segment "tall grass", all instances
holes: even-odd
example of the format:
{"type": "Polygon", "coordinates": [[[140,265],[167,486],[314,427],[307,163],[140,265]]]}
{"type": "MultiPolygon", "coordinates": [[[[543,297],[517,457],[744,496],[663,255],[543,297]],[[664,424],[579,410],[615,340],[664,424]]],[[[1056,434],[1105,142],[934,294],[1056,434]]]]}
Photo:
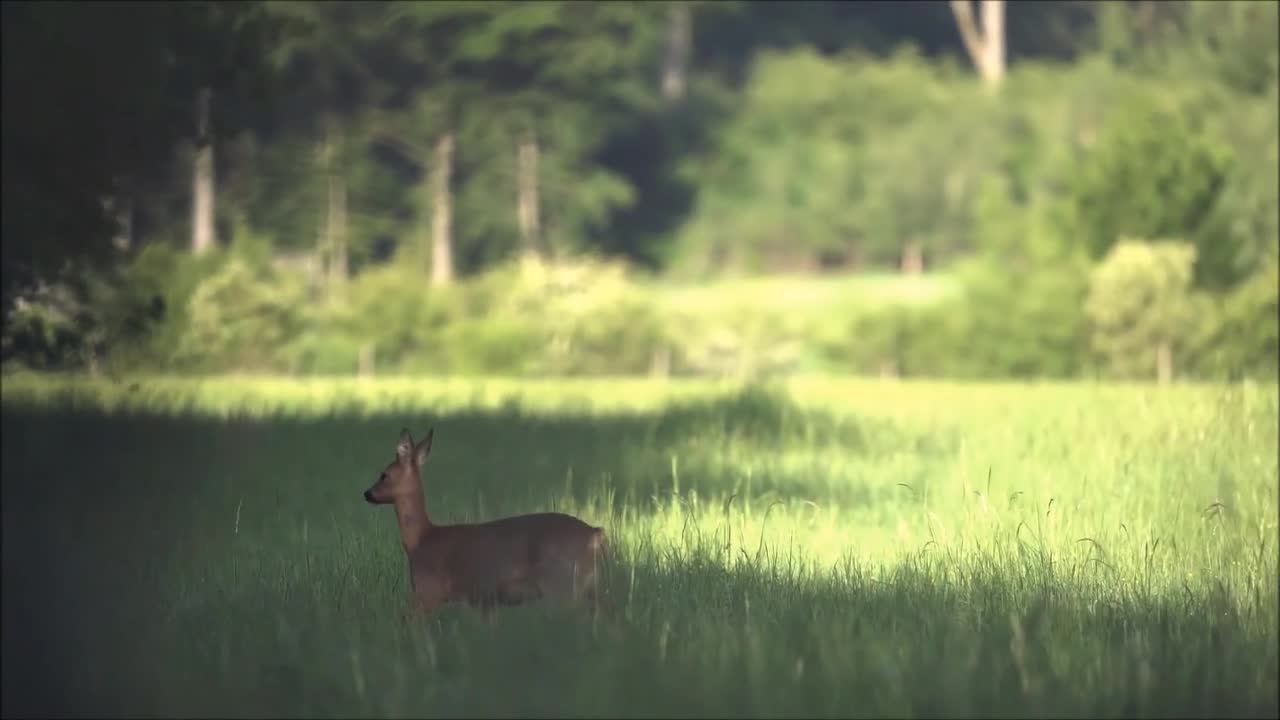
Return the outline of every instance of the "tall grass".
{"type": "Polygon", "coordinates": [[[7,379],[3,388],[4,710],[6,714],[384,716],[1275,716],[1278,711],[1277,432],[1276,387],[896,384],[811,379],[768,388],[613,381],[536,383],[407,381],[129,380],[119,382],[7,379]],[[408,579],[391,513],[361,500],[406,424],[416,437],[433,425],[437,436],[424,477],[429,512],[440,523],[556,508],[609,528],[612,552],[605,583],[613,614],[600,618],[535,606],[504,611],[492,627],[463,607],[414,623],[400,618],[408,579]]]}

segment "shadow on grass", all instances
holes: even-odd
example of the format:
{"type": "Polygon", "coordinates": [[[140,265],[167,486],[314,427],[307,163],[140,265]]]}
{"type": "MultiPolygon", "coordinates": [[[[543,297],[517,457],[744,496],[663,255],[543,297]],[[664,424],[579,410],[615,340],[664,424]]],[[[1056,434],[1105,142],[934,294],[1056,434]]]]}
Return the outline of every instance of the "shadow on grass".
{"type": "MultiPolygon", "coordinates": [[[[415,416],[222,419],[125,411],[110,413],[52,409],[3,412],[6,477],[46,477],[38,486],[5,480],[5,496],[24,501],[132,505],[137,499],[173,496],[185,503],[195,494],[306,494],[319,494],[354,493],[358,497],[390,460],[401,426],[420,438],[429,426],[436,429],[432,458],[423,473],[429,501],[449,505],[453,495],[544,503],[548,497],[569,495],[579,502],[611,490],[615,502],[644,503],[674,486],[706,495],[727,494],[744,482],[744,466],[754,467],[752,492],[805,499],[813,474],[788,470],[778,459],[798,448],[812,465],[844,460],[871,460],[898,452],[926,458],[950,455],[956,446],[953,438],[921,434],[887,421],[841,416],[796,407],[784,396],[751,388],[720,400],[678,404],[658,413],[579,414],[566,412],[525,412],[516,407],[415,416]]],[[[853,482],[822,489],[837,502],[846,489],[854,500],[866,500],[866,493],[853,482]]]]}
{"type": "MultiPolygon", "coordinates": [[[[513,608],[491,627],[459,607],[412,627],[397,621],[406,580],[387,514],[366,507],[359,496],[389,460],[402,425],[418,436],[434,425],[437,437],[426,479],[429,510],[442,523],[546,508],[549,497],[611,498],[615,508],[644,513],[678,480],[681,490],[724,495],[740,487],[744,465],[757,467],[750,493],[803,498],[814,482],[805,466],[770,461],[796,449],[836,465],[900,454],[945,457],[954,449],[950,438],[919,436],[896,426],[799,410],[774,396],[754,390],[722,401],[679,406],[657,414],[526,414],[514,408],[423,417],[231,420],[57,411],[3,411],[4,715],[505,716],[799,715],[848,717],[902,715],[1275,716],[1275,626],[1206,597],[1103,604],[1066,584],[1029,592],[992,568],[949,569],[922,561],[879,574],[851,565],[818,574],[784,558],[769,564],[729,562],[707,549],[637,547],[608,566],[609,597],[618,614],[607,624],[541,608],[513,608]]],[[[829,502],[871,503],[878,486],[853,478],[820,491],[829,502]]]]}
{"type": "Polygon", "coordinates": [[[674,558],[652,551],[610,565],[607,578],[613,614],[597,620],[583,613],[536,606],[505,609],[491,627],[467,608],[449,607],[428,620],[405,624],[398,615],[403,605],[401,567],[359,566],[346,573],[332,566],[293,577],[250,573],[239,581],[171,568],[160,578],[135,558],[106,566],[110,553],[94,551],[56,572],[5,578],[26,583],[26,598],[15,603],[6,589],[4,645],[4,714],[29,716],[452,717],[653,717],[657,716],[826,717],[942,716],[953,717],[1275,717],[1275,638],[1257,631],[1265,622],[1242,615],[1228,603],[1163,597],[1102,604],[1064,583],[1028,593],[997,570],[944,581],[938,567],[922,560],[874,575],[853,564],[832,575],[806,575],[786,567],[725,566],[706,554],[674,558]],[[98,573],[78,564],[100,562],[98,573]],[[67,571],[80,579],[68,588],[67,571]]]}

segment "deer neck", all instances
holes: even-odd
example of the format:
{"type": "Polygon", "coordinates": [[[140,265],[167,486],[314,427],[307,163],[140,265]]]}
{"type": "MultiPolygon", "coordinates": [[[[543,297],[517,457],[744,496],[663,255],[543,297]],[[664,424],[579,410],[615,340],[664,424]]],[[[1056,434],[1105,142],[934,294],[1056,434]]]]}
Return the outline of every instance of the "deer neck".
{"type": "Polygon", "coordinates": [[[424,495],[419,485],[418,491],[397,499],[394,505],[403,545],[406,553],[412,553],[417,547],[421,545],[427,534],[433,526],[426,513],[424,495]]]}

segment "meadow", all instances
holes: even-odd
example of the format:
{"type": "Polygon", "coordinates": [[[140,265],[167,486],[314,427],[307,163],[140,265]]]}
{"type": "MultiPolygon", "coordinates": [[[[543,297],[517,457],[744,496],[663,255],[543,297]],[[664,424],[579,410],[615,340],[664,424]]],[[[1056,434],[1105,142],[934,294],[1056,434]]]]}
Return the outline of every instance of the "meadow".
{"type": "Polygon", "coordinates": [[[1278,401],[1276,385],[973,384],[805,378],[759,386],[695,381],[179,378],[87,379],[13,375],[3,380],[3,707],[5,715],[404,717],[781,717],[1276,717],[1278,703],[1278,401]],[[400,427],[436,434],[424,481],[432,520],[456,523],[552,508],[608,529],[612,552],[603,583],[614,612],[604,616],[537,606],[506,609],[487,625],[473,610],[451,607],[417,623],[402,620],[408,578],[391,510],[367,506],[360,496],[392,457],[400,427]]]}

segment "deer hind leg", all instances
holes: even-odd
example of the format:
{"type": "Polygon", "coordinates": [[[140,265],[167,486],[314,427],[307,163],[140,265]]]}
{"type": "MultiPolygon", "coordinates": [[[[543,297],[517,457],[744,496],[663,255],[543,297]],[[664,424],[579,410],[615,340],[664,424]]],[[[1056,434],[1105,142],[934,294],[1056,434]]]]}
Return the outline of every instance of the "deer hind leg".
{"type": "Polygon", "coordinates": [[[495,590],[472,602],[481,612],[485,620],[491,623],[494,621],[494,615],[499,607],[509,607],[521,605],[537,599],[540,594],[536,584],[523,579],[505,583],[499,586],[495,590]]]}
{"type": "Polygon", "coordinates": [[[603,571],[608,551],[607,540],[603,530],[597,529],[593,535],[585,550],[582,554],[579,566],[576,570],[576,574],[580,579],[583,599],[589,603],[594,613],[598,613],[604,601],[600,594],[599,583],[599,577],[603,571]]]}
{"type": "Polygon", "coordinates": [[[535,572],[538,594],[558,603],[573,606],[589,605],[594,609],[597,605],[597,584],[598,570],[604,555],[604,537],[602,532],[598,531],[584,543],[580,540],[550,548],[542,556],[542,560],[537,566],[535,572]]]}
{"type": "Polygon", "coordinates": [[[495,613],[498,604],[496,598],[490,597],[473,598],[469,604],[474,608],[479,611],[482,620],[487,624],[491,625],[496,622],[495,613]]]}
{"type": "Polygon", "coordinates": [[[571,606],[586,606],[595,609],[598,605],[596,570],[593,564],[570,560],[559,560],[542,568],[537,588],[538,594],[559,604],[571,606]]]}

